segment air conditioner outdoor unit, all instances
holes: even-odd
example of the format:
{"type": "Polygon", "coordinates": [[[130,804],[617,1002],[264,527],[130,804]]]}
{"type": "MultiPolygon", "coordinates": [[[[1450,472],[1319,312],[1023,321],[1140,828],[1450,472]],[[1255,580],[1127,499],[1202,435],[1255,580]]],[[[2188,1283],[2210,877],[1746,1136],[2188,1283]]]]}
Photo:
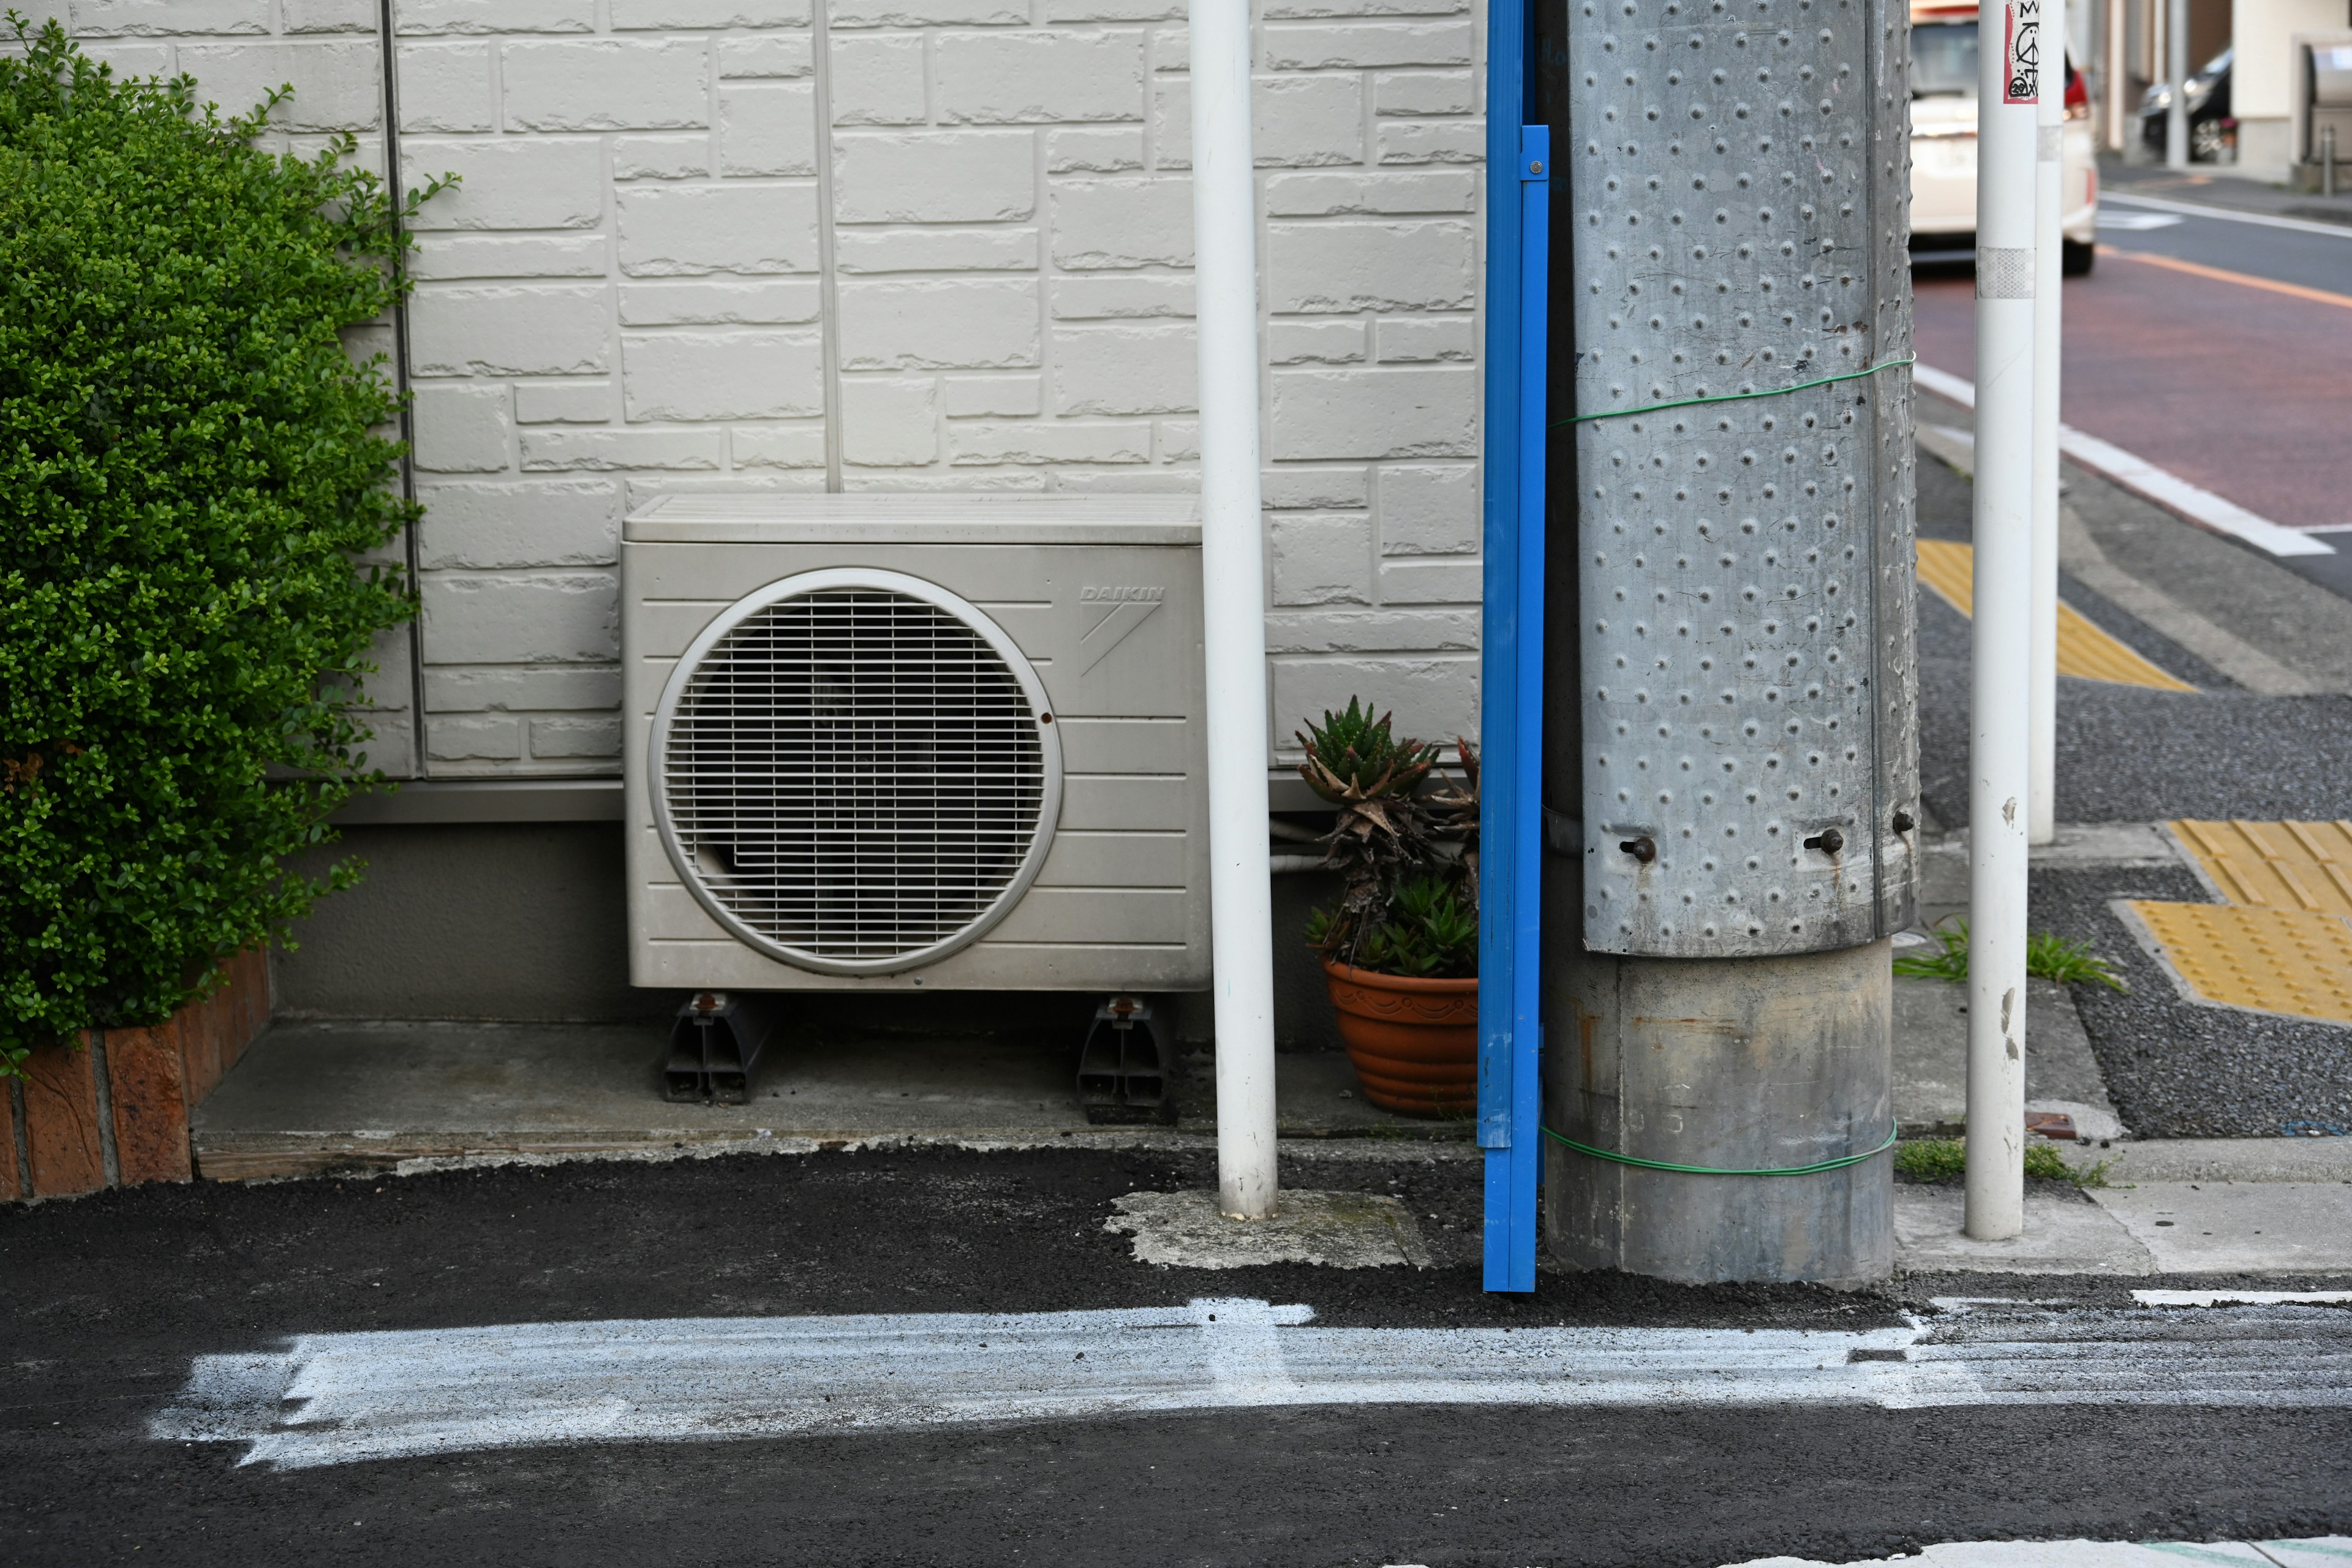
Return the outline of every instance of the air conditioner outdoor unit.
{"type": "Polygon", "coordinates": [[[1210,973],[1198,503],[1192,498],[761,494],[672,497],[626,520],[622,555],[631,977],[635,985],[733,994],[833,989],[1044,989],[1135,992],[1201,989],[1210,973]]]}

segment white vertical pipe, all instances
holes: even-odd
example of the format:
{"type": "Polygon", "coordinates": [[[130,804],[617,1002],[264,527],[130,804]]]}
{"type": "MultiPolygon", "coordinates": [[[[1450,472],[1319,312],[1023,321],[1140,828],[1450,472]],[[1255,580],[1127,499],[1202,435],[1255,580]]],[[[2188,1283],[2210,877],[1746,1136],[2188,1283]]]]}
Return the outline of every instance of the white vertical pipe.
{"type": "Polygon", "coordinates": [[[1191,0],[1190,35],[1207,690],[1207,728],[1220,1209],[1232,1218],[1270,1218],[1277,1203],[1271,910],[1266,770],[1268,749],[1259,426],[1260,415],[1249,0],[1191,0]]]}
{"type": "Polygon", "coordinates": [[[2035,167],[2035,261],[2033,346],[2032,526],[2030,721],[2029,842],[2039,846],[2054,842],[2054,755],[2059,553],[2059,446],[2062,321],[2063,79],[2062,58],[2053,47],[2037,109],[2037,162],[2035,167]]]}
{"type": "Polygon", "coordinates": [[[2108,0],[2103,57],[2105,64],[2103,86],[2105,101],[2101,130],[2104,145],[2110,151],[2121,152],[2130,143],[2127,132],[2126,86],[2128,74],[2126,0],[2108,0]]]}
{"type": "Polygon", "coordinates": [[[1980,12],[1977,289],[1976,440],[1970,779],[1970,901],[1966,1232],[1978,1239],[2011,1238],[2022,1231],[2023,1060],[2030,729],[2028,705],[2032,609],[2035,176],[2038,92],[2050,85],[2032,49],[2056,38],[2035,0],[1987,0],[1980,12]]]}
{"type": "Polygon", "coordinates": [[[2189,165],[2189,113],[2186,100],[2189,43],[2189,0],[2169,0],[2166,30],[2169,104],[2167,124],[2167,167],[2185,171],[2189,165]]]}

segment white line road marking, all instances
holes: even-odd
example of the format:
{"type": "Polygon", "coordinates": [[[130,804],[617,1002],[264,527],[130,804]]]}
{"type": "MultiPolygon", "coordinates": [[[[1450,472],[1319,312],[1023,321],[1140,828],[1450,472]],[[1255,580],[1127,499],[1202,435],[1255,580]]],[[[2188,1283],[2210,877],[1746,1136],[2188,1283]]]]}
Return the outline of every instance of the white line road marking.
{"type": "Polygon", "coordinates": [[[1970,1302],[1966,1311],[1869,1331],[1643,1329],[1371,1329],[1313,1327],[1311,1308],[1211,1298],[1179,1307],[1034,1313],[611,1321],[296,1336],[281,1352],[199,1356],[179,1399],[149,1425],[154,1439],[249,1443],[246,1461],[285,1468],[508,1447],[755,1437],[1276,1405],[1826,1405],[1882,1408],[2029,1404],[2352,1406],[2352,1313],[2326,1306],[2223,1307],[2188,1315],[2152,1308],[2060,1311],[2030,1304],[1970,1302]]]}
{"type": "Polygon", "coordinates": [[[2236,1565],[2240,1568],[2303,1568],[2320,1563],[2337,1568],[2352,1556],[2352,1536],[2260,1542],[2104,1542],[2081,1539],[1938,1542],[1911,1553],[1835,1565],[1787,1556],[1755,1560],[1731,1568],[1876,1568],[1902,1563],[1906,1568],[2178,1568],[2182,1559],[2236,1565]]]}
{"type": "MultiPolygon", "coordinates": [[[[2334,547],[2305,531],[2275,523],[2096,437],[2062,424],[2059,428],[2060,446],[2066,457],[2164,507],[2205,526],[2243,540],[2278,557],[2336,554],[2334,547]]],[[[1914,364],[1914,380],[1921,386],[1962,406],[1974,407],[1974,385],[1963,378],[1923,363],[1914,364]]]]}
{"type": "Polygon", "coordinates": [[[2102,212],[2097,216],[2096,224],[2101,230],[2112,229],[2121,232],[2146,232],[2179,226],[2186,220],[2179,214],[2152,212],[2139,213],[2118,213],[2102,212]]]}
{"type": "Polygon", "coordinates": [[[2282,1291],[2202,1289],[2140,1289],[2132,1291],[2135,1300],[2145,1306],[2207,1307],[2221,1305],[2271,1305],[2285,1303],[2336,1304],[2352,1303],[2352,1291],[2282,1291]]]}
{"type": "Polygon", "coordinates": [[[2205,525],[2243,540],[2281,557],[2335,554],[2334,547],[2300,531],[2274,523],[2092,436],[2062,425],[2059,433],[2061,449],[2066,456],[2154,501],[2205,525]]]}
{"type": "Polygon", "coordinates": [[[2126,195],[2110,189],[2101,193],[2101,204],[2112,203],[2193,216],[2324,235],[2338,238],[2352,239],[2352,226],[2252,213],[2144,195],[2126,195]]]}

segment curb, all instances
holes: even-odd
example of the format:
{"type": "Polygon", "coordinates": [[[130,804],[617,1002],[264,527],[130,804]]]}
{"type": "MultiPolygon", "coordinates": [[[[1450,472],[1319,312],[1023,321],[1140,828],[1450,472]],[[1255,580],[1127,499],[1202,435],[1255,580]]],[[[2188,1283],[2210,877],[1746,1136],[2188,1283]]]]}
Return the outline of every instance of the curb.
{"type": "Polygon", "coordinates": [[[2118,1187],[2142,1183],[2182,1183],[2186,1182],[2352,1184],[2352,1138],[2279,1138],[2116,1141],[2109,1147],[2059,1143],[2059,1152],[2071,1167],[2084,1168],[2106,1162],[2106,1184],[2118,1187]]]}

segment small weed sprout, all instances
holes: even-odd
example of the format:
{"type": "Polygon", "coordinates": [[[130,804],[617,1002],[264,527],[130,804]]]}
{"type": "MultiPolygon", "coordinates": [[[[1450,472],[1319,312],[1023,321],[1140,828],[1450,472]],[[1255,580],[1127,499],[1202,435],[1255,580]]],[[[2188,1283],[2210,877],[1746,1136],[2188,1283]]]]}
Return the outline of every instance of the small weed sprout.
{"type": "Polygon", "coordinates": [[[1894,1163],[1897,1173],[1921,1182],[1942,1182],[1960,1179],[1966,1173],[1965,1144],[1958,1140],[1926,1139],[1903,1142],[1898,1147],[1894,1163]]]}
{"type": "Polygon", "coordinates": [[[2031,933],[2028,940],[2027,966],[2029,975],[2063,984],[2096,983],[2121,993],[2127,988],[2105,960],[2089,952],[2086,943],[2063,938],[2051,931],[2031,933]]]}
{"type": "Polygon", "coordinates": [[[1937,947],[1931,952],[1908,952],[1895,958],[1893,973],[1898,976],[1939,980],[1953,984],[1964,983],[1968,971],[1968,928],[1965,919],[1940,923],[1931,931],[1937,947]]]}
{"type": "MultiPolygon", "coordinates": [[[[1925,1139],[1906,1142],[1898,1146],[1894,1165],[1898,1173],[1923,1184],[1957,1182],[1964,1178],[1967,1162],[1965,1142],[1956,1139],[1925,1139]]],[[[2069,1165],[2053,1144],[2038,1140],[2028,1144],[2023,1152],[2023,1173],[2031,1179],[2065,1181],[2080,1187],[2105,1187],[2109,1160],[2081,1167],[2069,1165]]]]}
{"type": "MultiPolygon", "coordinates": [[[[2095,983],[2122,993],[2128,988],[2105,961],[2089,951],[2088,945],[2046,931],[2029,934],[2027,948],[2028,975],[2062,984],[2095,983]]],[[[1936,979],[1953,984],[1964,983],[1968,974],[1969,930],[1967,921],[1956,918],[1935,928],[1936,952],[1907,953],[1894,960],[1894,973],[1899,976],[1936,979]]]]}

